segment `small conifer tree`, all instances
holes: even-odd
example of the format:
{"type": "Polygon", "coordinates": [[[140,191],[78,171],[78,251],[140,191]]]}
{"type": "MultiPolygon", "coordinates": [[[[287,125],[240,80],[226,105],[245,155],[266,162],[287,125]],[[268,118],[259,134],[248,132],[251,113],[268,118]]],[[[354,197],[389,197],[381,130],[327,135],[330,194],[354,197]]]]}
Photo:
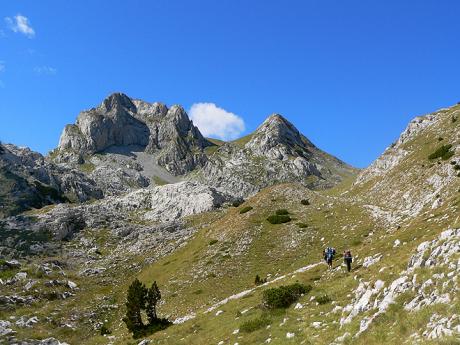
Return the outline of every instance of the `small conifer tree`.
{"type": "Polygon", "coordinates": [[[128,289],[126,308],[126,314],[123,320],[126,324],[128,330],[132,333],[134,338],[138,338],[158,331],[166,328],[172,323],[165,318],[158,318],[156,308],[157,304],[161,298],[161,294],[156,281],[148,288],[136,278],[128,289]],[[142,310],[144,310],[147,316],[148,322],[146,325],[142,320],[142,310]]]}
{"type": "Polygon", "coordinates": [[[129,331],[135,336],[144,329],[144,325],[142,321],[141,310],[145,308],[145,303],[147,292],[145,285],[141,283],[138,279],[135,279],[128,289],[127,299],[126,306],[127,309],[125,318],[123,320],[126,324],[129,331]]]}
{"type": "Polygon", "coordinates": [[[154,281],[151,287],[147,290],[146,299],[146,313],[148,318],[149,324],[150,325],[152,325],[158,321],[158,319],[156,311],[156,306],[158,302],[159,302],[161,298],[161,294],[156,282],[157,281],[154,281]]]}
{"type": "Polygon", "coordinates": [[[255,278],[255,285],[260,285],[261,284],[261,280],[259,275],[257,274],[255,278]]]}

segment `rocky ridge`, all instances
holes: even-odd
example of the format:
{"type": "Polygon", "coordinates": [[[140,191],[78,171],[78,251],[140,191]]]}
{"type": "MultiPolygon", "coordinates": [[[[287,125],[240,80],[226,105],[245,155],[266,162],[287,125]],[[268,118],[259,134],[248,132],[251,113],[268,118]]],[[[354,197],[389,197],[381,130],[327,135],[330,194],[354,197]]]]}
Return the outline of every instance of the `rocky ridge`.
{"type": "Polygon", "coordinates": [[[123,94],[117,93],[111,95],[97,107],[81,113],[78,117],[76,124],[66,126],[61,137],[59,147],[53,154],[53,160],[62,164],[69,164],[76,168],[88,165],[93,169],[89,174],[104,191],[106,195],[115,195],[150,185],[157,185],[159,180],[169,183],[183,179],[202,182],[227,193],[232,193],[240,197],[246,197],[273,183],[300,181],[313,188],[325,188],[337,184],[345,177],[355,174],[357,170],[318,149],[307,139],[288,121],[280,115],[272,115],[251,135],[251,139],[243,147],[232,142],[226,143],[212,155],[205,149],[215,145],[203,137],[200,132],[193,124],[182,107],[175,105],[168,109],[164,104],[131,99],[123,94]],[[118,169],[113,169],[113,161],[117,162],[118,169]],[[143,154],[145,159],[139,160],[139,154],[143,154]]]}
{"type": "Polygon", "coordinates": [[[243,143],[236,141],[223,144],[209,159],[203,168],[192,174],[190,179],[196,179],[223,191],[241,197],[252,195],[261,189],[275,183],[292,182],[299,182],[311,188],[320,189],[330,187],[338,183],[348,176],[352,176],[356,173],[355,169],[334,157],[327,154],[316,147],[295,128],[292,124],[279,114],[275,114],[267,118],[255,132],[247,137],[247,142],[243,143]]]}

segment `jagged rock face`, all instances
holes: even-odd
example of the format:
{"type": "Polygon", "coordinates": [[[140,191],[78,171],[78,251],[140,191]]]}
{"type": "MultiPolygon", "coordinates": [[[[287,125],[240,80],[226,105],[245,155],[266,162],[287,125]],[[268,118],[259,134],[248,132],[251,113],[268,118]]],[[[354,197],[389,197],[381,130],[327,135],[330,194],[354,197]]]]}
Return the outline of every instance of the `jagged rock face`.
{"type": "Polygon", "coordinates": [[[152,153],[152,159],[175,175],[181,175],[192,170],[206,161],[206,156],[202,153],[203,148],[212,144],[205,139],[191,121],[182,107],[174,106],[169,109],[162,103],[149,103],[139,100],[131,100],[127,95],[116,93],[108,97],[96,108],[83,112],[79,115],[75,125],[66,125],[60,139],[58,161],[74,163],[82,160],[74,156],[86,155],[104,151],[112,146],[127,146],[132,145],[145,147],[145,152],[152,153]],[[69,149],[73,154],[68,154],[69,149]]]}
{"type": "Polygon", "coordinates": [[[167,112],[162,119],[162,121],[154,121],[149,124],[151,131],[147,152],[158,153],[158,163],[169,171],[177,175],[181,175],[192,170],[196,167],[204,164],[206,157],[202,151],[202,149],[213,144],[207,141],[189,119],[184,109],[179,106],[173,106],[167,112]]]}
{"type": "Polygon", "coordinates": [[[222,146],[210,157],[204,168],[194,174],[190,178],[199,180],[232,195],[244,198],[254,194],[262,188],[278,183],[289,182],[299,182],[311,188],[322,188],[329,187],[341,181],[344,176],[354,175],[355,170],[339,160],[323,152],[317,148],[307,139],[288,121],[280,115],[276,114],[269,117],[251,136],[249,141],[242,147],[234,143],[227,143],[222,146]]]}
{"type": "Polygon", "coordinates": [[[31,208],[39,208],[48,204],[64,202],[69,200],[86,201],[86,200],[102,198],[103,194],[93,181],[83,174],[77,171],[48,162],[41,154],[34,152],[27,148],[21,148],[8,144],[3,146],[0,155],[0,195],[1,215],[15,214],[31,208]]]}
{"type": "Polygon", "coordinates": [[[145,124],[131,115],[136,111],[136,107],[132,101],[125,95],[117,93],[106,98],[99,107],[81,113],[78,118],[76,125],[70,125],[66,126],[60,139],[59,148],[63,150],[70,149],[82,153],[92,153],[104,150],[104,149],[113,145],[140,145],[145,146],[148,144],[149,130],[145,124]]]}

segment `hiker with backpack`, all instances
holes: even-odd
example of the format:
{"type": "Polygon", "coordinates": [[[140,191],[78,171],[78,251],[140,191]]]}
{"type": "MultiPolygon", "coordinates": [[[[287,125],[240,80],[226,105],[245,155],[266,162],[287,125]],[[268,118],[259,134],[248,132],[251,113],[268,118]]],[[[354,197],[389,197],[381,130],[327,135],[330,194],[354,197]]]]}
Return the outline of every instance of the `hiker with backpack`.
{"type": "Polygon", "coordinates": [[[346,250],[343,255],[344,259],[344,261],[347,267],[347,271],[349,272],[351,271],[352,255],[350,250],[346,250]]]}
{"type": "Polygon", "coordinates": [[[335,248],[327,247],[324,252],[324,258],[330,269],[332,269],[332,265],[333,259],[336,253],[335,248]]]}

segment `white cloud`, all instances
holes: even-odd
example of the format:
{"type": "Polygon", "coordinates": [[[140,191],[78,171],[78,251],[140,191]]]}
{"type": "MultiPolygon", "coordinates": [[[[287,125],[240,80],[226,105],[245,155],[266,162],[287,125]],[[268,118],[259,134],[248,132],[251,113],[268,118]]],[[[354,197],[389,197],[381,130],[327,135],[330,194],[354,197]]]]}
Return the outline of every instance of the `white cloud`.
{"type": "Polygon", "coordinates": [[[34,72],[38,75],[53,75],[57,74],[57,69],[49,66],[37,66],[34,68],[34,72]]]}
{"type": "Polygon", "coordinates": [[[194,123],[199,129],[204,136],[211,137],[216,137],[223,140],[229,140],[236,139],[245,129],[245,125],[243,119],[235,114],[218,107],[213,103],[196,103],[191,106],[189,113],[190,117],[194,123]]]}
{"type": "Polygon", "coordinates": [[[4,18],[9,27],[12,31],[17,33],[21,33],[25,35],[29,38],[33,38],[35,36],[35,32],[33,28],[31,26],[29,21],[27,17],[23,16],[20,13],[12,18],[8,17],[4,18]]]}

